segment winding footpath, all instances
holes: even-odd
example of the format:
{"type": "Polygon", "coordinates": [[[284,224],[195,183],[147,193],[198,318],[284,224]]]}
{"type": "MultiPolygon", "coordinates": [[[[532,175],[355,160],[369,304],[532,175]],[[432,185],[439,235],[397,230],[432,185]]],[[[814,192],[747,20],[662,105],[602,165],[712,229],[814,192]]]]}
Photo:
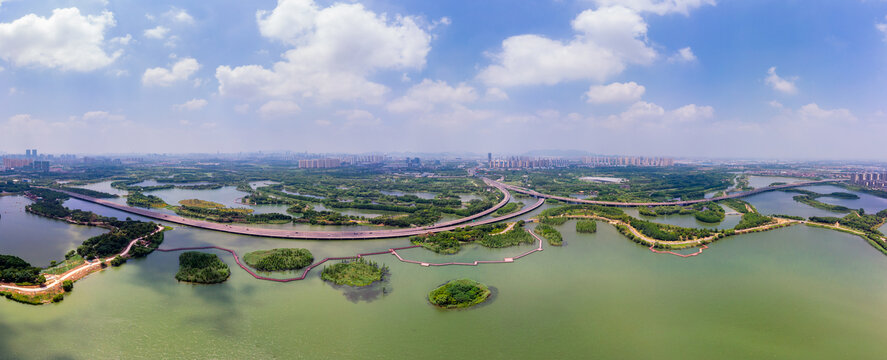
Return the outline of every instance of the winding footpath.
{"type": "Polygon", "coordinates": [[[464,262],[431,263],[405,259],[397,252],[400,250],[412,249],[422,247],[418,245],[408,246],[393,248],[383,251],[367,253],[361,253],[353,256],[339,257],[328,257],[306,267],[300,276],[291,278],[273,278],[260,275],[243,263],[241,259],[235,251],[230,249],[216,246],[210,246],[188,247],[168,249],[157,249],[157,251],[168,252],[199,250],[207,250],[214,249],[228,252],[232,255],[237,265],[256,279],[283,283],[288,282],[304,280],[311,270],[329,261],[357,259],[368,256],[388,254],[394,255],[401,262],[416,264],[426,267],[449,266],[477,266],[481,264],[512,263],[517,260],[533,253],[543,251],[542,240],[541,238],[529,230],[524,230],[531,234],[538,242],[537,247],[513,257],[508,257],[501,260],[480,260],[468,263],[464,262]]]}
{"type": "Polygon", "coordinates": [[[155,231],[148,235],[132,240],[122,252],[114,256],[92,262],[87,261],[83,264],[72,269],[46,283],[41,287],[25,287],[10,285],[4,285],[0,284],[0,290],[12,290],[25,293],[32,293],[45,292],[60,285],[64,280],[68,280],[85,272],[89,274],[102,264],[106,264],[113,259],[117,257],[127,257],[130,251],[135,244],[143,240],[164,230],[164,226],[159,226],[155,231]]]}
{"type": "Polygon", "coordinates": [[[675,201],[667,202],[646,202],[642,203],[634,202],[623,202],[592,200],[565,197],[540,193],[536,191],[487,179],[489,184],[489,182],[497,184],[504,187],[509,190],[539,198],[545,198],[562,201],[575,204],[589,204],[609,206],[626,207],[661,206],[684,206],[707,202],[715,202],[723,200],[741,198],[766,192],[820,184],[844,181],[840,179],[831,179],[814,181],[810,181],[765,187],[749,191],[741,192],[723,196],[704,199],[675,201]]]}
{"type": "Polygon", "coordinates": [[[400,229],[378,230],[340,231],[304,231],[262,228],[224,224],[187,218],[119,204],[106,200],[58,189],[50,189],[67,195],[74,198],[130,213],[162,221],[204,229],[243,235],[292,239],[318,239],[341,240],[376,239],[403,237],[449,231],[467,225],[481,225],[499,222],[525,214],[536,209],[541,206],[545,199],[541,198],[535,203],[516,212],[499,217],[478,220],[494,212],[504,206],[511,200],[511,196],[506,187],[500,183],[484,178],[487,184],[499,190],[504,195],[503,200],[494,206],[484,211],[467,217],[423,227],[400,229]]]}

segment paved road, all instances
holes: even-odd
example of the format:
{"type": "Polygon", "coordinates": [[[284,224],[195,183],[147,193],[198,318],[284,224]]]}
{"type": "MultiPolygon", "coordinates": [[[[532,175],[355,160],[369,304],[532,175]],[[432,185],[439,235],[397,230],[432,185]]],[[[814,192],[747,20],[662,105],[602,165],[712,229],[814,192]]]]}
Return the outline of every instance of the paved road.
{"type": "Polygon", "coordinates": [[[67,280],[80,273],[99,266],[103,263],[109,261],[118,256],[122,257],[126,257],[131,249],[137,242],[147,238],[164,230],[163,226],[158,226],[158,228],[152,233],[148,235],[132,240],[124,250],[120,254],[110,257],[92,262],[86,261],[86,263],[70,270],[58,277],[48,282],[42,287],[22,287],[10,285],[0,285],[0,289],[13,290],[30,293],[41,292],[59,285],[65,280],[67,280]]]}
{"type": "Polygon", "coordinates": [[[622,202],[590,200],[565,197],[539,193],[533,190],[505,184],[492,180],[488,181],[503,186],[509,190],[540,198],[545,198],[578,204],[592,204],[609,206],[628,207],[655,206],[669,206],[676,205],[683,206],[706,202],[715,201],[745,197],[765,192],[812,185],[843,181],[839,179],[830,179],[826,180],[812,181],[765,187],[749,191],[736,193],[724,196],[705,199],[665,202],[650,202],[644,203],[622,202]]]}
{"type": "Polygon", "coordinates": [[[237,225],[223,224],[187,218],[119,204],[105,200],[57,189],[52,189],[66,194],[74,198],[158,220],[210,230],[246,235],[277,238],[300,239],[322,239],[341,240],[374,239],[403,237],[447,231],[468,225],[480,225],[498,222],[519,216],[536,209],[545,201],[541,198],[534,204],[514,213],[499,217],[481,220],[477,220],[494,212],[509,202],[512,197],[503,184],[484,178],[485,182],[491,186],[495,187],[504,194],[503,200],[495,206],[480,213],[468,217],[424,227],[401,229],[378,230],[340,231],[304,231],[260,228],[237,225]]]}

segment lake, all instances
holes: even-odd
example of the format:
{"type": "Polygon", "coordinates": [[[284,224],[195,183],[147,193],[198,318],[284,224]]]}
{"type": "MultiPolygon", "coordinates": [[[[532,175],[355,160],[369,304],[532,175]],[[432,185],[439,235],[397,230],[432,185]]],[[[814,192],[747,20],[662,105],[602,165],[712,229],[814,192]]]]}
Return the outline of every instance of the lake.
{"type": "MultiPolygon", "coordinates": [[[[9,358],[226,358],[387,359],[414,356],[435,359],[471,358],[726,359],[773,358],[814,359],[883,359],[881,334],[887,316],[878,305],[887,302],[887,258],[857,236],[802,226],[728,238],[712,244],[701,256],[689,258],[655,254],[619,235],[613,227],[599,221],[597,234],[576,234],[574,220],[559,227],[567,244],[560,248],[545,245],[545,250],[509,264],[428,268],[400,262],[390,254],[370,257],[392,268],[388,282],[365,289],[336,288],[320,280],[318,270],[300,282],[274,283],[256,280],[236,266],[228,253],[217,252],[232,268],[232,277],[224,284],[196,286],[175,282],[178,253],[158,253],[82,279],[61,304],[29,306],[7,301],[0,302],[0,347],[9,358]],[[496,288],[493,300],[484,305],[464,311],[444,311],[427,304],[426,293],[447,280],[468,277],[496,288]]],[[[355,241],[298,241],[239,236],[178,226],[167,234],[163,248],[213,244],[242,252],[280,247],[309,248],[317,258],[383,250],[409,244],[406,239],[355,241]]],[[[403,251],[404,257],[425,261],[460,261],[509,257],[531,248],[488,249],[469,245],[459,255],[445,256],[418,249],[403,251]]],[[[41,224],[11,231],[3,226],[23,207],[15,197],[0,198],[0,246],[42,233],[41,224]]],[[[55,259],[88,233],[71,236],[47,235],[29,257],[55,259]]],[[[791,214],[805,212],[806,205],[782,202],[779,191],[773,200],[762,194],[748,199],[757,206],[791,214]]],[[[58,223],[62,228],[87,229],[58,223]]],[[[120,215],[109,208],[102,213],[120,215]]]]}

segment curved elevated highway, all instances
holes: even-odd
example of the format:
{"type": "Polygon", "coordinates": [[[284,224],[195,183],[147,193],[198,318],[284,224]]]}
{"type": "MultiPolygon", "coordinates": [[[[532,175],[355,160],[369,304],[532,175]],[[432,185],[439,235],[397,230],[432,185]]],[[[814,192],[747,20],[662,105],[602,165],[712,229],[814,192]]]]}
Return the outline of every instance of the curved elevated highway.
{"type": "Polygon", "coordinates": [[[498,222],[525,214],[540,207],[545,199],[540,197],[537,202],[514,213],[499,217],[477,220],[494,212],[509,202],[511,198],[506,186],[492,180],[483,178],[487,184],[496,188],[504,194],[504,199],[491,208],[477,214],[455,220],[424,227],[401,229],[375,230],[340,231],[304,231],[261,228],[219,223],[187,218],[119,204],[109,201],[58,189],[50,189],[67,194],[71,197],[126,212],[158,220],[210,230],[244,235],[293,239],[320,239],[341,240],[374,239],[403,237],[449,231],[467,225],[480,225],[498,222]]]}
{"type": "Polygon", "coordinates": [[[825,180],[811,181],[765,187],[749,191],[736,193],[723,196],[705,199],[676,201],[668,202],[654,202],[640,203],[622,202],[591,200],[572,198],[539,193],[533,190],[511,185],[504,184],[493,180],[488,181],[502,186],[509,190],[539,198],[543,198],[557,200],[577,204],[591,204],[608,206],[627,207],[660,206],[672,206],[674,205],[683,206],[706,202],[713,202],[730,199],[745,197],[765,192],[805,186],[844,181],[840,179],[829,179],[825,180]]]}

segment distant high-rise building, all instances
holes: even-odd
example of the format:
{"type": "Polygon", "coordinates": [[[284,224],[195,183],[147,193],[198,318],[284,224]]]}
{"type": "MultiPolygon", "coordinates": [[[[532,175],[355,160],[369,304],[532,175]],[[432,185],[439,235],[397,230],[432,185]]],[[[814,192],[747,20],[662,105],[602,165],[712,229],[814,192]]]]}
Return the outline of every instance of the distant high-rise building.
{"type": "Polygon", "coordinates": [[[342,161],[338,159],[328,158],[323,159],[305,159],[299,160],[299,168],[333,168],[341,166],[342,161]]]}
{"type": "Polygon", "coordinates": [[[31,152],[31,156],[33,157],[37,157],[38,155],[37,149],[32,149],[31,152]]]}
{"type": "Polygon", "coordinates": [[[866,187],[873,188],[887,189],[887,173],[856,173],[851,175],[850,179],[852,184],[866,187]]]}
{"type": "Polygon", "coordinates": [[[31,157],[32,155],[32,150],[28,149],[26,149],[26,157],[31,157]]]}
{"type": "Polygon", "coordinates": [[[492,153],[488,153],[488,165],[491,169],[493,167],[492,164],[492,153]]]}
{"type": "Polygon", "coordinates": [[[629,166],[652,167],[666,167],[674,165],[674,160],[670,158],[654,157],[643,157],[621,156],[596,156],[594,157],[587,157],[583,158],[583,162],[588,165],[595,166],[629,166]]]}
{"type": "Polygon", "coordinates": [[[3,158],[3,167],[8,170],[21,170],[25,168],[30,167],[34,161],[32,159],[12,158],[6,157],[8,158],[3,158]]]}

